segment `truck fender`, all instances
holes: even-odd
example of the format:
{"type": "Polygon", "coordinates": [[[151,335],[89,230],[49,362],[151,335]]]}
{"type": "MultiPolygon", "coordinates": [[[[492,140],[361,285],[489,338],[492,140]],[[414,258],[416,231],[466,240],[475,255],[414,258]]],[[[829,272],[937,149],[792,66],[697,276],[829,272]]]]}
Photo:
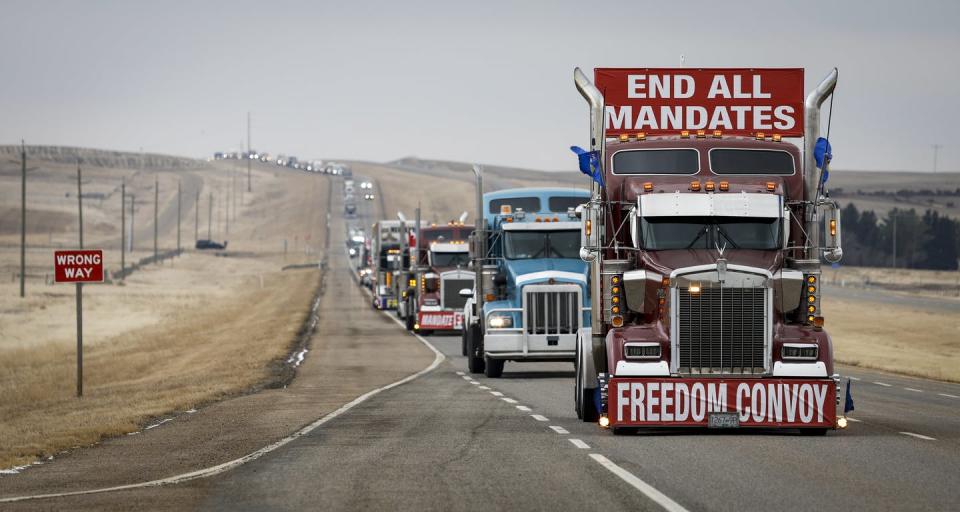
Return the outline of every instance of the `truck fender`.
{"type": "Polygon", "coordinates": [[[590,329],[580,328],[577,334],[577,347],[578,361],[575,363],[583,368],[584,383],[584,387],[589,388],[597,388],[599,385],[598,374],[594,360],[592,342],[592,334],[590,329]]]}

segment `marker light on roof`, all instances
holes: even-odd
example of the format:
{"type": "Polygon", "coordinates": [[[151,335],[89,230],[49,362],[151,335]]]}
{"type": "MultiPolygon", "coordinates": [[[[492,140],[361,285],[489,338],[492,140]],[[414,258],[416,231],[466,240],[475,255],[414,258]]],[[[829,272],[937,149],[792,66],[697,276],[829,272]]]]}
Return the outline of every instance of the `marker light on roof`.
{"type": "Polygon", "coordinates": [[[620,142],[627,142],[629,138],[627,134],[620,134],[619,139],[620,142]]]}
{"type": "Polygon", "coordinates": [[[766,187],[767,191],[775,191],[776,187],[776,183],[774,182],[766,182],[766,187]]]}
{"type": "Polygon", "coordinates": [[[636,134],[636,138],[638,141],[642,141],[645,140],[646,137],[645,132],[637,132],[636,134]]]}
{"type": "Polygon", "coordinates": [[[765,135],[764,132],[757,132],[756,135],[756,139],[759,140],[763,140],[765,139],[765,135]]]}
{"type": "Polygon", "coordinates": [[[721,181],[719,184],[719,190],[722,191],[728,191],[729,189],[729,182],[725,181],[721,181]]]}
{"type": "Polygon", "coordinates": [[[707,181],[705,185],[705,189],[709,192],[713,192],[715,188],[715,183],[711,181],[707,181]]]}
{"type": "Polygon", "coordinates": [[[722,134],[721,130],[714,130],[713,133],[713,137],[716,138],[720,138],[722,134]]]}
{"type": "Polygon", "coordinates": [[[690,190],[695,191],[700,191],[701,187],[701,185],[700,181],[692,181],[690,184],[690,190]]]}
{"type": "Polygon", "coordinates": [[[646,182],[643,184],[643,188],[645,192],[649,192],[653,190],[653,183],[651,182],[646,182]]]}
{"type": "Polygon", "coordinates": [[[705,130],[697,130],[696,134],[697,138],[705,138],[706,134],[705,130]]]}
{"type": "Polygon", "coordinates": [[[781,142],[782,138],[782,135],[778,134],[773,134],[772,137],[773,142],[781,142]]]}
{"type": "Polygon", "coordinates": [[[683,138],[688,138],[690,134],[691,133],[687,130],[682,130],[680,133],[680,137],[683,138]]]}

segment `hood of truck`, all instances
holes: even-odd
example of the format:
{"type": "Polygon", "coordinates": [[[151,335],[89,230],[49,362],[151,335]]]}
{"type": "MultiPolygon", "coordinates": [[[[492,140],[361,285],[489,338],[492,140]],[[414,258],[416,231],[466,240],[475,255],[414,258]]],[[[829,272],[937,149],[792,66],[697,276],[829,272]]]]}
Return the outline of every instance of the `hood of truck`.
{"type": "Polygon", "coordinates": [[[507,273],[508,287],[512,288],[529,284],[538,284],[547,283],[552,279],[558,283],[570,283],[579,284],[585,288],[587,280],[588,267],[586,263],[578,259],[552,259],[505,260],[505,268],[507,273]]]}
{"type": "MultiPolygon", "coordinates": [[[[675,250],[647,251],[642,253],[643,267],[653,269],[668,277],[673,270],[690,267],[715,264],[720,255],[717,250],[704,250],[675,250]]],[[[727,249],[723,256],[729,264],[758,268],[774,273],[782,266],[781,252],[776,250],[737,250],[727,249]]]]}

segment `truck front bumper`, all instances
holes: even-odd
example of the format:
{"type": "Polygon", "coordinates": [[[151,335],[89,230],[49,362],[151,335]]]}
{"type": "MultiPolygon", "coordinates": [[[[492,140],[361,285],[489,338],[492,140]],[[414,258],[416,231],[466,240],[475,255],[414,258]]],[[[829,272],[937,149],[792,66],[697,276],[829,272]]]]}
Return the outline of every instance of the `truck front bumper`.
{"type": "Polygon", "coordinates": [[[715,378],[611,377],[601,395],[601,410],[611,427],[718,427],[803,428],[838,428],[837,382],[831,379],[787,378],[715,378]]]}
{"type": "Polygon", "coordinates": [[[492,359],[499,359],[519,361],[575,361],[577,334],[536,335],[519,332],[500,333],[495,330],[489,330],[484,336],[484,351],[486,356],[492,359]]]}

